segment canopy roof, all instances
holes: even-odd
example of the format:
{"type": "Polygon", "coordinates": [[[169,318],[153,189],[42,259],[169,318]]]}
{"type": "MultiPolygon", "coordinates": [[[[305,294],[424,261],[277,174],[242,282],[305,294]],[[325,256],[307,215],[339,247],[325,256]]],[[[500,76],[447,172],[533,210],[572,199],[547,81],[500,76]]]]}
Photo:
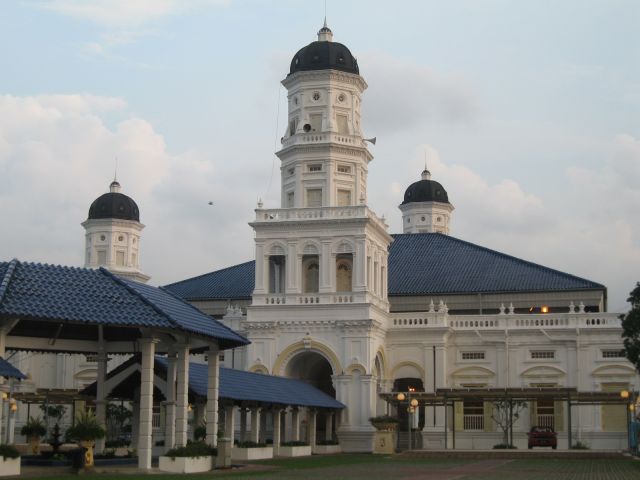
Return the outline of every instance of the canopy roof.
{"type": "MultiPolygon", "coordinates": [[[[301,380],[262,374],[227,368],[220,368],[219,381],[219,399],[223,402],[268,405],[292,406],[335,409],[341,409],[345,407],[342,403],[311,385],[301,380]]],[[[133,399],[133,389],[128,387],[139,383],[140,356],[136,355],[108,373],[106,384],[113,397],[133,399]],[[129,371],[129,375],[122,373],[129,371]]],[[[193,402],[207,398],[208,364],[189,362],[189,400],[193,402]]],[[[155,356],[154,374],[165,381],[167,373],[167,357],[155,356]]],[[[83,389],[81,394],[94,397],[96,392],[96,382],[83,389]]],[[[162,393],[159,382],[154,382],[157,389],[155,394],[162,393]]]]}
{"type": "Polygon", "coordinates": [[[28,378],[21,372],[7,361],[0,357],[0,377],[9,378],[15,378],[21,380],[28,378]]]}
{"type": "Polygon", "coordinates": [[[31,342],[32,348],[27,344],[21,345],[20,349],[62,351],[59,340],[96,340],[99,326],[104,326],[104,340],[129,344],[130,352],[134,351],[132,342],[141,336],[142,331],[198,337],[204,340],[216,340],[222,350],[248,344],[248,340],[166,290],[117,277],[104,268],[91,269],[14,261],[0,263],[0,322],[15,322],[8,336],[8,348],[12,348],[10,340],[12,336],[28,338],[39,337],[48,339],[48,342],[31,342]]]}

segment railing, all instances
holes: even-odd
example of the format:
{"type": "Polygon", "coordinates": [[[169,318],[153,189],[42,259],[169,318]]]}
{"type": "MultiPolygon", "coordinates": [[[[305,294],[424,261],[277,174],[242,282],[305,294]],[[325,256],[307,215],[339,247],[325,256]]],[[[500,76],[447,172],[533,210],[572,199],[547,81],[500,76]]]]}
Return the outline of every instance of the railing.
{"type": "Polygon", "coordinates": [[[552,414],[538,414],[537,417],[537,425],[535,426],[544,427],[549,427],[553,429],[554,429],[554,415],[552,414]]]}
{"type": "Polygon", "coordinates": [[[160,431],[161,429],[161,416],[160,412],[154,412],[152,415],[152,430],[155,431],[160,431]]]}
{"type": "Polygon", "coordinates": [[[364,141],[361,137],[334,133],[305,133],[303,134],[297,134],[282,140],[282,144],[283,148],[298,144],[329,143],[337,143],[345,145],[349,145],[363,147],[365,146],[364,141]]]}
{"type": "Polygon", "coordinates": [[[388,228],[387,224],[365,205],[354,205],[356,206],[333,207],[288,208],[278,209],[255,209],[256,215],[255,223],[271,223],[288,221],[311,220],[327,220],[358,218],[368,218],[379,224],[384,229],[388,228]]]}
{"type": "Polygon", "coordinates": [[[464,414],[463,417],[463,429],[466,431],[484,431],[484,415],[478,414],[464,414]]]}
{"type": "Polygon", "coordinates": [[[263,295],[253,294],[253,305],[302,305],[333,304],[362,303],[367,301],[366,293],[342,292],[336,293],[320,293],[292,295],[269,294],[263,295]]]}
{"type": "Polygon", "coordinates": [[[393,313],[390,321],[389,328],[425,328],[446,326],[455,330],[519,330],[534,329],[617,328],[621,327],[621,321],[617,313],[574,313],[552,314],[507,314],[485,315],[450,315],[444,312],[408,312],[406,313],[393,313]]]}

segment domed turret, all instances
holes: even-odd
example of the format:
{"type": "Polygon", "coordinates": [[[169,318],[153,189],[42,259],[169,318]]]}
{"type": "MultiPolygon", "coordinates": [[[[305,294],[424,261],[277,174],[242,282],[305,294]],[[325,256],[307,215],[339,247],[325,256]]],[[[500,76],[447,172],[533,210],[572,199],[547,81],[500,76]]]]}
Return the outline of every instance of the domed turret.
{"type": "Polygon", "coordinates": [[[449,203],[447,192],[441,184],[431,179],[431,173],[425,168],[421,176],[421,180],[410,185],[405,191],[403,205],[408,203],[425,202],[434,201],[444,203],[449,203]]]}
{"type": "Polygon", "coordinates": [[[121,192],[121,185],[115,178],[109,187],[109,192],[102,195],[93,201],[89,209],[88,218],[82,225],[86,231],[85,266],[90,268],[103,267],[120,276],[142,282],[146,282],[150,277],[142,273],[139,266],[139,253],[141,232],[144,227],[140,222],[140,216],[138,207],[135,201],[121,192]]]}
{"type": "Polygon", "coordinates": [[[126,195],[120,193],[121,189],[121,185],[115,179],[110,185],[110,192],[104,194],[97,198],[91,205],[89,209],[88,219],[104,219],[111,218],[125,220],[129,220],[139,222],[139,210],[135,201],[126,195]]]}
{"type": "Polygon", "coordinates": [[[440,233],[449,234],[451,212],[455,209],[449,201],[447,191],[440,183],[431,179],[431,174],[426,166],[419,181],[413,183],[406,189],[403,202],[399,207],[403,215],[403,233],[440,233]]]}
{"type": "Polygon", "coordinates": [[[294,56],[291,62],[289,75],[299,71],[325,70],[330,69],[338,70],[359,75],[359,70],[357,61],[348,48],[344,45],[337,42],[333,42],[333,34],[327,25],[325,20],[324,26],[318,32],[318,40],[313,42],[299,50],[294,56]]]}

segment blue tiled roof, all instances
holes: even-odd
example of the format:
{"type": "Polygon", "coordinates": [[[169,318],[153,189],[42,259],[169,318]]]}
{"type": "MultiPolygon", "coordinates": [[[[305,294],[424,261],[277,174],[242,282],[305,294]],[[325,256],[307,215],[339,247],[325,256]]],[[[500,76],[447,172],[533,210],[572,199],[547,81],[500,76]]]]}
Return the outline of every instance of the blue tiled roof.
{"type": "MultiPolygon", "coordinates": [[[[393,296],[410,295],[530,292],[543,291],[603,290],[604,286],[600,284],[511,256],[443,234],[425,233],[421,234],[396,234],[390,247],[388,263],[388,295],[393,296]]],[[[188,300],[249,299],[254,286],[255,262],[252,261],[175,283],[165,287],[177,295],[188,300]]]]}
{"type": "Polygon", "coordinates": [[[492,250],[446,235],[435,233],[423,234],[396,234],[389,253],[388,295],[414,295],[437,294],[519,292],[576,290],[605,289],[603,285],[492,250]]]}
{"type": "Polygon", "coordinates": [[[255,261],[251,261],[188,279],[168,285],[164,287],[182,298],[190,300],[239,299],[250,299],[254,288],[255,274],[255,261]]]}
{"type": "MultiPolygon", "coordinates": [[[[21,372],[7,361],[0,357],[0,377],[9,378],[26,379],[27,377],[21,372]]],[[[1,275],[1,269],[0,272],[1,275]]]]}
{"type": "Polygon", "coordinates": [[[8,262],[0,262],[0,317],[11,318],[18,317],[24,319],[131,327],[163,328],[175,330],[182,330],[217,339],[223,349],[248,344],[247,340],[169,293],[157,288],[122,279],[101,268],[97,270],[17,261],[8,262]]]}
{"type": "MultiPolygon", "coordinates": [[[[237,401],[251,401],[296,406],[340,409],[345,407],[342,403],[311,385],[299,380],[250,372],[234,369],[220,368],[219,391],[219,398],[237,401]]],[[[208,368],[207,364],[190,363],[189,370],[189,388],[197,395],[203,397],[207,396],[208,368]]],[[[156,357],[156,364],[166,369],[166,357],[156,357]]]]}

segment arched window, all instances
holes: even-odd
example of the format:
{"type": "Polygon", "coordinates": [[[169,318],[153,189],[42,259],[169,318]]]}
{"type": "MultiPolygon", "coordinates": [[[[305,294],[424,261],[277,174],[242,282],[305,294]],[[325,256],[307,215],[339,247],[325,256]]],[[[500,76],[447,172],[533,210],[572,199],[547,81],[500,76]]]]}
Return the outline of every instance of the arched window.
{"type": "Polygon", "coordinates": [[[286,257],[283,255],[271,255],[269,258],[269,293],[276,293],[283,294],[285,291],[285,275],[286,257]]]}
{"type": "Polygon", "coordinates": [[[318,255],[304,255],[302,263],[303,275],[302,274],[303,284],[303,293],[317,293],[319,290],[319,264],[318,255]]]}
{"type": "Polygon", "coordinates": [[[339,254],[336,258],[336,292],[352,292],[352,279],[353,261],[352,254],[339,254]]]}

